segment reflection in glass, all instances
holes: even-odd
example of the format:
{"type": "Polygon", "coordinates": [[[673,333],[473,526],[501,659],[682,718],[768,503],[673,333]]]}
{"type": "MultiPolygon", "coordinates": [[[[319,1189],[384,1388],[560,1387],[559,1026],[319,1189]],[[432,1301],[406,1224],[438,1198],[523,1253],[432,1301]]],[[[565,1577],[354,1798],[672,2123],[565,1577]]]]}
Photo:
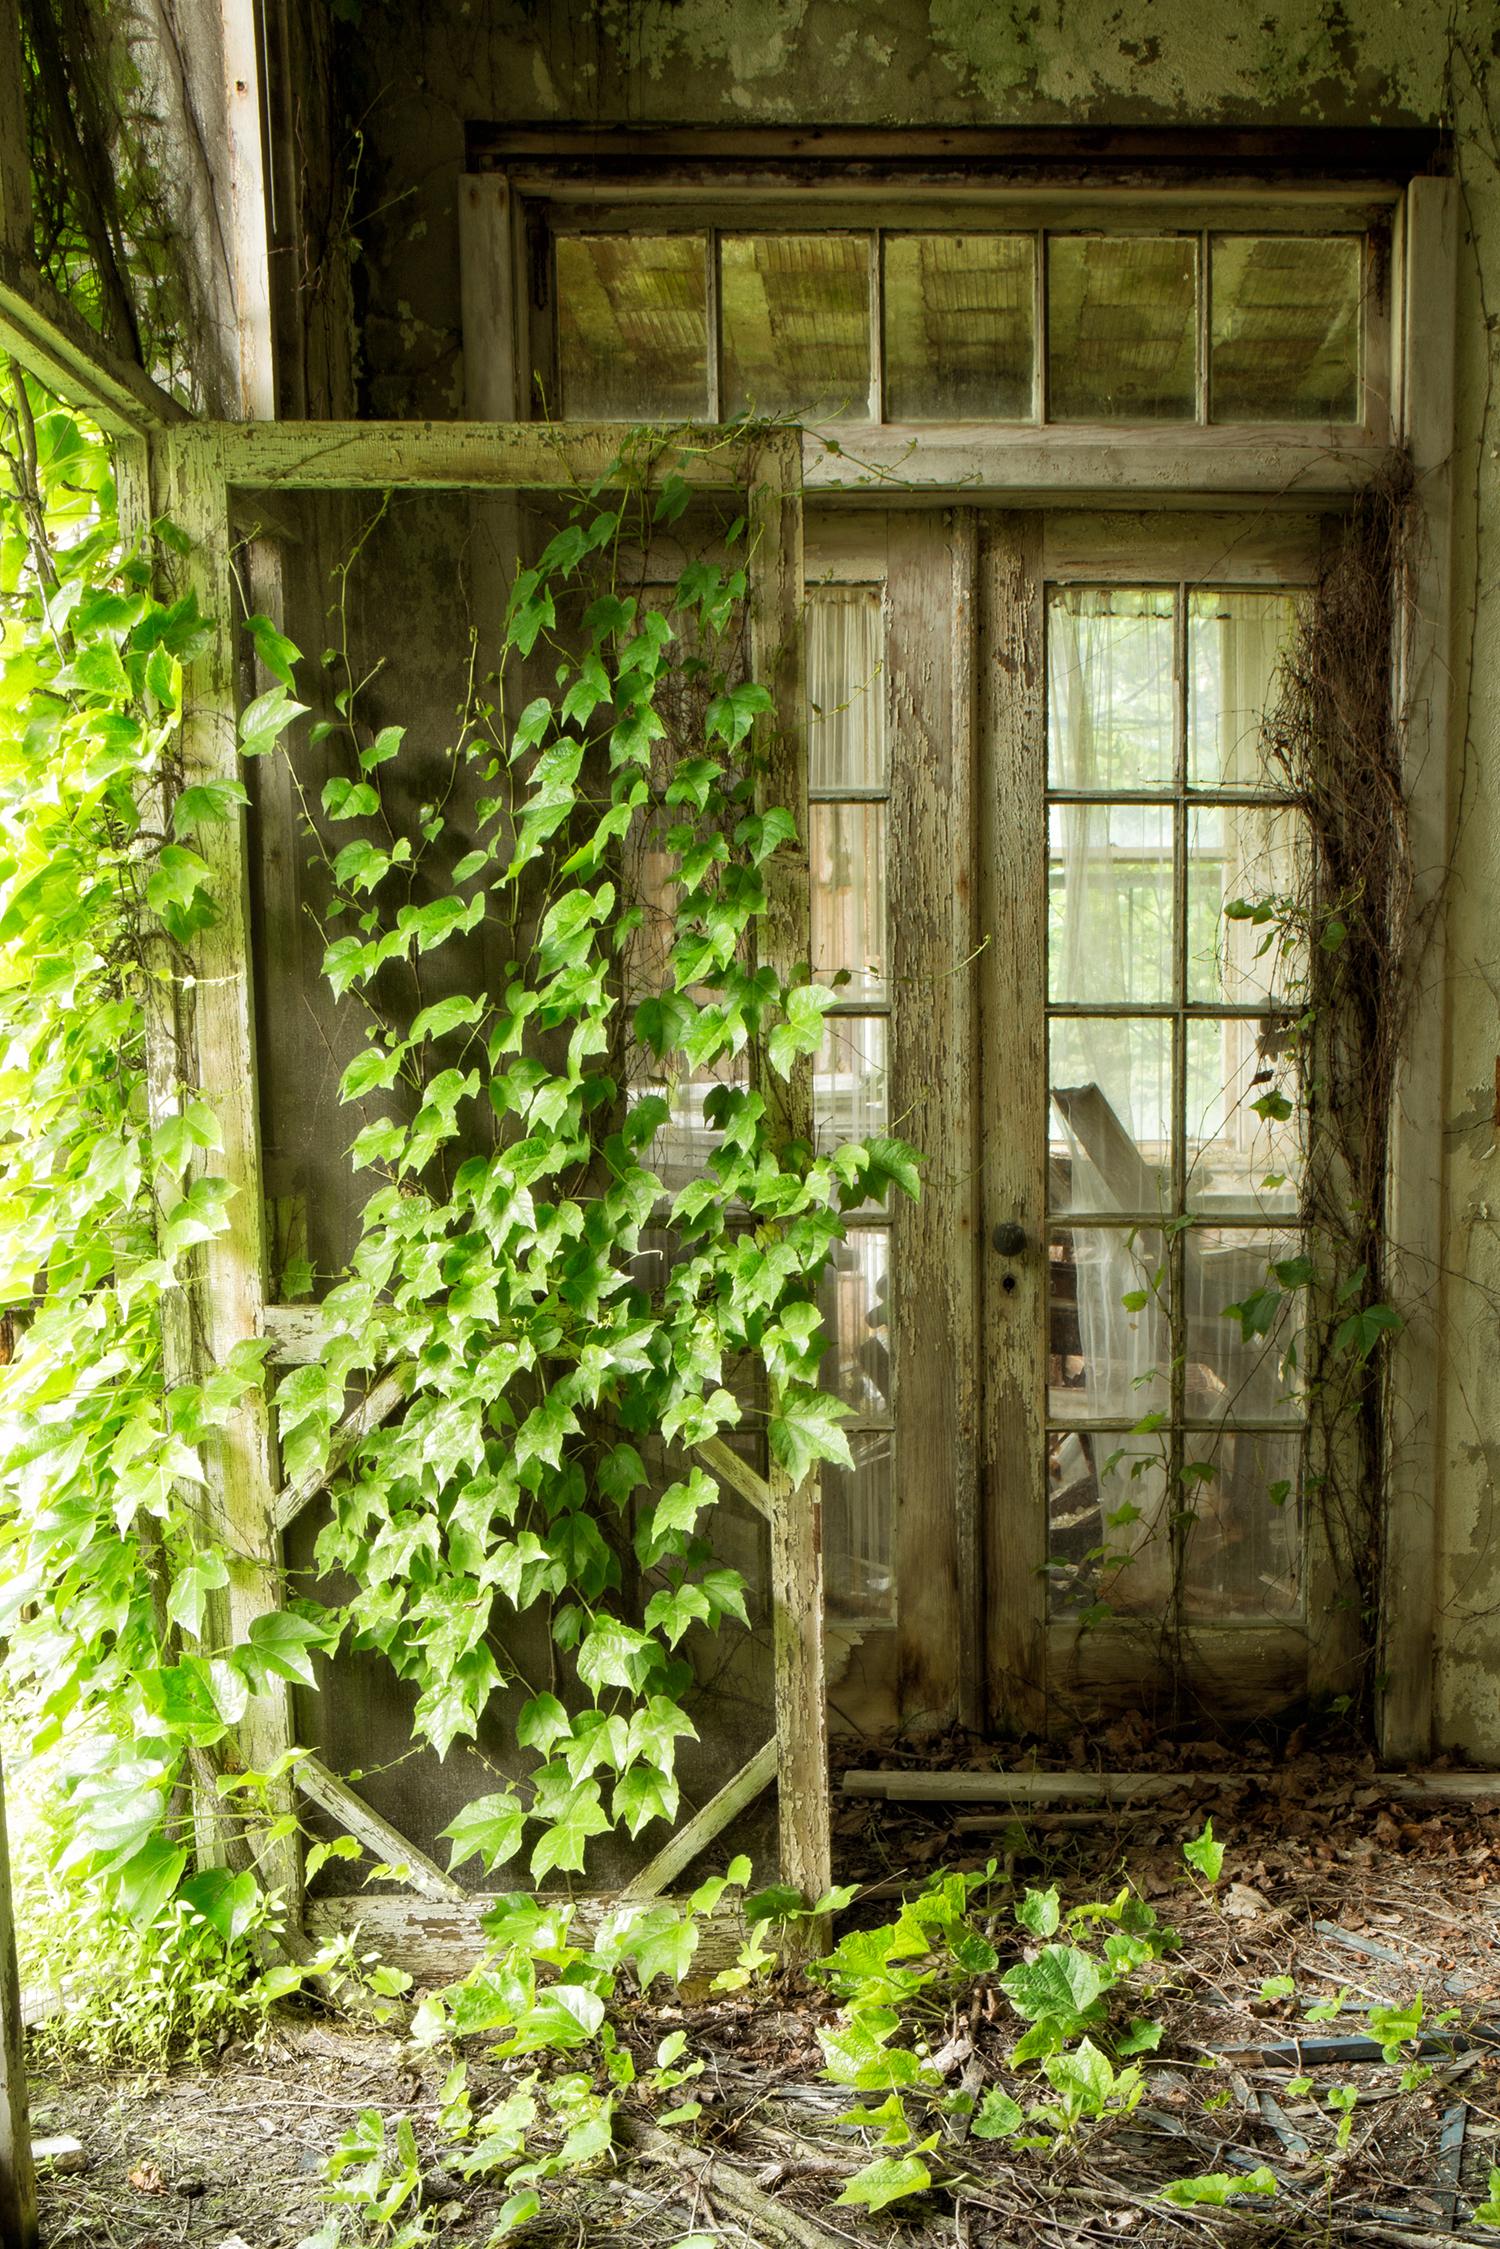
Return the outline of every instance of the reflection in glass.
{"type": "Polygon", "coordinates": [[[1173,781],[1176,719],[1173,654],[1173,594],[1165,589],[1057,587],[1050,593],[1047,616],[1049,784],[1054,789],[1084,791],[1169,788],[1173,781]]]}
{"type": "Polygon", "coordinates": [[[1058,1228],[1049,1246],[1049,1415],[1055,1420],[1086,1424],[1104,1420],[1129,1423],[1166,1410],[1170,1402],[1169,1277],[1162,1235],[1155,1229],[1080,1227],[1058,1228]]]}
{"type": "Polygon", "coordinates": [[[863,1141],[888,1131],[888,1025],[886,1017],[834,1016],[825,1018],[824,1038],[813,1065],[813,1106],[815,1139],[821,1152],[846,1141],[863,1141]]]}
{"type": "Polygon", "coordinates": [[[807,596],[806,616],[809,782],[814,792],[887,788],[882,616],[878,588],[812,588],[807,596]]]}
{"type": "Polygon", "coordinates": [[[1278,700],[1280,663],[1291,642],[1298,614],[1297,598],[1285,592],[1194,592],[1188,598],[1188,780],[1191,787],[1241,789],[1280,794],[1288,789],[1288,776],[1263,738],[1263,722],[1278,700]]]}
{"type": "Polygon", "coordinates": [[[625,234],[558,235],[555,244],[561,412],[571,418],[661,418],[707,414],[707,334],[706,238],[701,234],[646,236],[625,234]]]}
{"type": "Polygon", "coordinates": [[[1049,997],[1054,1003],[1154,1004],[1170,1000],[1174,987],[1173,813],[1171,807],[1068,803],[1052,805],[1049,817],[1049,997]]]}
{"type": "Polygon", "coordinates": [[[1213,238],[1211,256],[1211,415],[1218,421],[1355,421],[1359,413],[1359,323],[1362,247],[1360,237],[1219,236],[1213,238]]]}
{"type": "Polygon", "coordinates": [[[861,1421],[887,1419],[890,1410],[889,1263],[889,1229],[883,1226],[857,1226],[835,1247],[819,1286],[819,1301],[828,1347],[818,1369],[821,1386],[841,1398],[861,1421]]]}
{"type": "Polygon", "coordinates": [[[1265,807],[1230,804],[1192,810],[1187,826],[1187,996],[1191,1003],[1238,1006],[1298,996],[1305,990],[1307,967],[1301,916],[1307,894],[1308,832],[1304,815],[1292,806],[1265,807]]]}
{"type": "Polygon", "coordinates": [[[1303,1286],[1283,1287],[1274,1269],[1279,1265],[1286,1280],[1296,1282],[1304,1271],[1301,1235],[1194,1226],[1183,1233],[1184,1413],[1188,1422],[1243,1419],[1299,1421],[1302,1410],[1302,1345],[1306,1292],[1303,1286]]]}
{"type": "Polygon", "coordinates": [[[1049,1206],[1058,1213],[1091,1212],[1165,1213],[1172,1204],[1172,1025],[1166,1018],[1054,1018],[1049,1025],[1049,1079],[1051,1091],[1049,1206]]]}
{"type": "Polygon", "coordinates": [[[869,410],[870,359],[869,246],[867,237],[830,234],[725,235],[721,240],[724,417],[788,412],[813,417],[867,417],[869,410]]]}
{"type": "Polygon", "coordinates": [[[826,1601],[830,1617],[853,1620],[887,1620],[893,1613],[892,1532],[892,1437],[889,1431],[854,1431],[848,1437],[855,1464],[852,1472],[826,1463],[821,1472],[826,1601]]]}
{"type": "Polygon", "coordinates": [[[897,421],[960,419],[1010,420],[1028,418],[1032,412],[1036,237],[999,235],[889,234],[884,239],[885,407],[887,419],[897,421]]]}
{"type": "Polygon", "coordinates": [[[1183,1507],[1193,1518],[1187,1527],[1183,1575],[1183,1608],[1187,1619],[1204,1623],[1238,1617],[1283,1616],[1296,1613],[1302,1604],[1299,1578],[1302,1439],[1299,1433],[1228,1430],[1220,1435],[1190,1437],[1186,1454],[1183,1507]]]}
{"type": "Polygon", "coordinates": [[[1191,238],[1052,236],[1048,243],[1048,413],[1053,420],[1193,418],[1196,410],[1197,320],[1196,299],[1197,245],[1191,238]]]}
{"type": "Polygon", "coordinates": [[[1047,1450],[1049,1502],[1048,1576],[1050,1609],[1054,1616],[1075,1615],[1099,1602],[1120,1614],[1164,1615],[1169,1605],[1173,1578],[1170,1513],[1167,1503],[1169,1464],[1165,1439],[1060,1429],[1049,1432],[1047,1450]]]}
{"type": "Polygon", "coordinates": [[[879,993],[886,975],[885,806],[879,803],[813,803],[809,809],[809,853],[811,884],[812,966],[817,977],[827,979],[845,969],[850,981],[840,989],[843,999],[859,999],[879,993]]]}
{"type": "Polygon", "coordinates": [[[1293,1030],[1284,1017],[1269,1015],[1260,1018],[1190,1019],[1186,1026],[1186,1156],[1188,1209],[1209,1216],[1257,1215],[1291,1217],[1299,1209],[1303,1159],[1302,1109],[1293,1030]]]}

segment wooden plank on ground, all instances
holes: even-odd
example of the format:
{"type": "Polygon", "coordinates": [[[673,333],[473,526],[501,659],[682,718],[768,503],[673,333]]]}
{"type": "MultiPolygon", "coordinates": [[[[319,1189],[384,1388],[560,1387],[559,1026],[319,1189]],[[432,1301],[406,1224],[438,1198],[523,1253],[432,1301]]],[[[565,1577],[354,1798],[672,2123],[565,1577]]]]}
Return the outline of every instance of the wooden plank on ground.
{"type": "MultiPolygon", "coordinates": [[[[951,1803],[983,1802],[1125,1804],[1156,1800],[1207,1789],[1266,1788],[1277,1780],[1275,1771],[1153,1771],[1110,1773],[938,1770],[916,1768],[904,1771],[850,1770],[843,1775],[843,1794],[889,1801],[951,1803]]],[[[1380,1772],[1350,1776],[1349,1791],[1373,1789],[1398,1802],[1500,1802],[1500,1772],[1426,1770],[1415,1772],[1380,1772]]]]}

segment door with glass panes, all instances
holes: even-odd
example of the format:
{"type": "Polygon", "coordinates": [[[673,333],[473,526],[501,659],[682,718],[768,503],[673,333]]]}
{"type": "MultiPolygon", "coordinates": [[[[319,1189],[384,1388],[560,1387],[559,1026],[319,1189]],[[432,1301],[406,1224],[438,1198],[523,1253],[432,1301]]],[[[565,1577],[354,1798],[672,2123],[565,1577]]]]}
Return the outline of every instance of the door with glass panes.
{"type": "Polygon", "coordinates": [[[815,971],[838,984],[815,1080],[819,1133],[831,1140],[889,1129],[924,1151],[922,1198],[858,1212],[825,1282],[826,1379],[847,1405],[853,1468],[827,1472],[824,1494],[833,1707],[849,1719],[1057,1727],[1105,1708],[1201,1709],[1224,1721],[1268,1714],[1320,1682],[1336,1692],[1346,1612],[1319,1548],[1290,1294],[1267,1288],[1275,1268],[1300,1269],[1304,1112],[1297,1063],[1307,970],[1293,934],[1309,877],[1299,811],[1274,750],[1278,669],[1317,560],[1319,522],[1303,515],[1121,515],[975,509],[810,516],[808,553],[809,838],[815,971]]]}

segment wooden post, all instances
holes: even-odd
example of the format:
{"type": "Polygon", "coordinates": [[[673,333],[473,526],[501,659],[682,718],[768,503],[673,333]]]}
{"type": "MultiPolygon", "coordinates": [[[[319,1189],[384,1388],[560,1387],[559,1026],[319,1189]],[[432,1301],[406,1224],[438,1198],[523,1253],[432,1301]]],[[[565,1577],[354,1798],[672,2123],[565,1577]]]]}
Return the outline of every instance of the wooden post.
{"type": "MultiPolygon", "coordinates": [[[[195,942],[190,990],[191,1028],[186,1043],[199,1089],[219,1120],[224,1144],[214,1160],[234,1186],[227,1230],[203,1246],[193,1283],[190,1348],[193,1368],[201,1374],[223,1364],[236,1344],[264,1334],[266,1248],[243,822],[239,814],[202,832],[196,844],[213,871],[217,919],[195,942]]],[[[166,510],[189,540],[189,578],[213,633],[205,652],[187,668],[181,747],[183,785],[239,777],[228,493],[209,453],[169,438],[160,441],[166,510]]],[[[242,1641],[256,1619],[281,1607],[278,1481],[269,1406],[264,1394],[252,1393],[219,1433],[210,1455],[209,1533],[224,1547],[230,1575],[221,1613],[231,1639],[242,1641]]],[[[240,1726],[240,1747],[247,1769],[268,1770],[292,1744],[289,1696],[279,1680],[254,1697],[240,1726]]],[[[293,1922],[301,1916],[301,1857],[295,1833],[261,1843],[260,1871],[267,1884],[281,1890],[293,1922]]],[[[283,1780],[272,1791],[273,1813],[292,1810],[291,1785],[283,1780]]]]}
{"type": "MultiPolygon", "coordinates": [[[[800,445],[794,432],[767,439],[750,464],[750,635],[753,676],[771,691],[775,708],[755,733],[757,805],[786,807],[797,822],[798,844],[777,854],[767,869],[769,899],[759,939],[761,957],[785,979],[809,959],[811,947],[807,849],[807,773],[803,647],[803,559],[800,445]]],[[[820,1481],[816,1472],[798,1486],[773,1461],[767,1474],[773,1497],[770,1570],[773,1626],[781,1868],[783,1879],[813,1900],[830,1887],[831,1869],[820,1481]]],[[[813,1141],[811,1063],[805,1060],[784,1080],[753,1050],[752,1069],[779,1144],[813,1141]]]]}
{"type": "Polygon", "coordinates": [[[1443,1257],[1446,975],[1442,912],[1450,849],[1450,648],[1453,506],[1454,389],[1458,199],[1452,180],[1418,178],[1408,186],[1405,212],[1403,433],[1414,477],[1410,547],[1404,585],[1397,588],[1397,683],[1412,860],[1413,947],[1403,1042],[1393,1092],[1387,1204],[1391,1294],[1406,1323],[1390,1346],[1386,1375],[1386,1488],[1378,1738],[1387,1760],[1422,1759],[1435,1747],[1434,1664],[1443,1479],[1441,1288],[1443,1257]]]}
{"type": "Polygon", "coordinates": [[[0,1782],[0,2072],[0,2249],[34,2249],[39,2237],[35,2178],[31,2148],[22,2018],[3,1789],[0,1782]]]}
{"type": "Polygon", "coordinates": [[[0,0],[0,243],[6,251],[30,264],[34,258],[32,193],[29,162],[27,119],[24,94],[25,77],[17,0],[0,0]]]}

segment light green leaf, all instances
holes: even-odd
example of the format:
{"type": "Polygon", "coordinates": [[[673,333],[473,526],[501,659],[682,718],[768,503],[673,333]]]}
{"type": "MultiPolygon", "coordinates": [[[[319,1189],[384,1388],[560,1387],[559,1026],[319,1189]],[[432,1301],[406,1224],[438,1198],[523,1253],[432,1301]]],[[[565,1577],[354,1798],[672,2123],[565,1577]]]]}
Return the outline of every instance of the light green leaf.
{"type": "MultiPolygon", "coordinates": [[[[926,2190],[932,2185],[931,2173],[919,2154],[878,2157],[849,2179],[834,2206],[862,2206],[874,2211],[881,2210],[894,2201],[926,2190]]],[[[935,2135],[921,2145],[928,2150],[937,2144],[935,2135]]]]}

